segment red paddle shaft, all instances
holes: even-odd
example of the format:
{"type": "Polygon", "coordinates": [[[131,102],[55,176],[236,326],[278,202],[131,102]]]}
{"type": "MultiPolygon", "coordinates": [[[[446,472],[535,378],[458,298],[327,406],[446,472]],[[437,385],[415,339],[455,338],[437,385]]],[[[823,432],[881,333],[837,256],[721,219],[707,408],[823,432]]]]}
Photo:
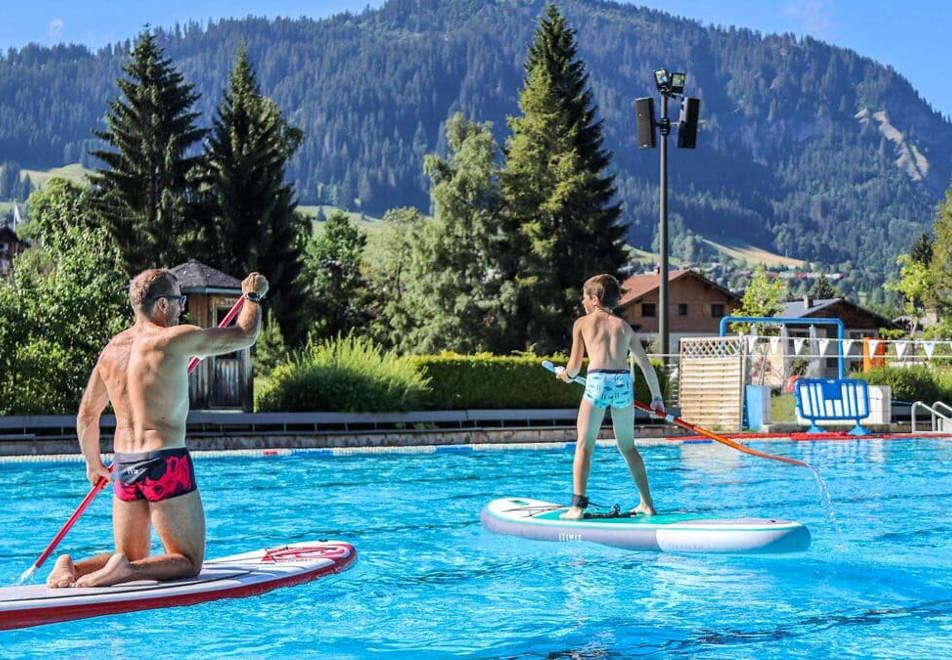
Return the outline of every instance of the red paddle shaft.
{"type": "MultiPolygon", "coordinates": [[[[807,463],[794,459],[770,454],[756,450],[739,443],[670,414],[660,415],[649,406],[638,401],[634,401],[635,407],[683,428],[707,437],[720,443],[747,454],[804,467],[810,467],[807,463]]],[[[556,368],[550,361],[544,361],[542,366],[551,371],[555,372],[556,368]]],[[[586,381],[583,377],[575,376],[573,381],[584,385],[586,381]]]]}
{"type": "MultiPolygon", "coordinates": [[[[77,508],[33,565],[21,577],[21,582],[30,576],[35,570],[39,568],[52,553],[58,544],[100,491],[107,485],[108,481],[105,477],[100,477],[87,494],[77,508]]],[[[241,296],[217,326],[223,328],[227,327],[242,309],[244,302],[244,297],[241,296]]],[[[192,373],[202,358],[194,355],[188,363],[188,373],[192,373]]],[[[110,472],[113,466],[109,466],[110,472]]]]}

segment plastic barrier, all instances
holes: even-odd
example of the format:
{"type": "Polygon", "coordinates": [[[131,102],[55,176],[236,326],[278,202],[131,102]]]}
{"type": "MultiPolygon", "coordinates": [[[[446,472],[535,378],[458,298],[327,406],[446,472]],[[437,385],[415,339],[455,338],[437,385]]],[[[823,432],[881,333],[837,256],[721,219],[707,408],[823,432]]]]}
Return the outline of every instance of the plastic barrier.
{"type": "Polygon", "coordinates": [[[797,409],[801,417],[810,421],[811,425],[807,432],[812,433],[822,432],[815,422],[824,421],[855,420],[855,426],[848,432],[853,435],[866,435],[871,433],[861,425],[859,421],[870,416],[870,409],[868,385],[866,381],[854,379],[810,379],[800,378],[795,385],[795,396],[797,409]]]}

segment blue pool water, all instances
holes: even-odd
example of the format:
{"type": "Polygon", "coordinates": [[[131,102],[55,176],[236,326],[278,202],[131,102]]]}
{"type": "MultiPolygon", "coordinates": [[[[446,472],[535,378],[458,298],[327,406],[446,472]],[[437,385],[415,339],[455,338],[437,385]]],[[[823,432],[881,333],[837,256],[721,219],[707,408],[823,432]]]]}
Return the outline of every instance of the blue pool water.
{"type": "MultiPolygon", "coordinates": [[[[340,457],[198,458],[195,463],[207,507],[209,558],[314,537],[348,540],[358,548],[359,562],[346,573],[252,598],[99,618],[0,633],[0,655],[7,657],[295,657],[615,657],[687,655],[738,658],[809,656],[949,657],[952,645],[952,442],[937,440],[857,441],[763,443],[758,448],[803,459],[818,467],[830,489],[835,519],[824,507],[811,471],[747,456],[707,443],[643,448],[658,508],[736,517],[753,515],[797,519],[809,525],[814,541],[808,552],[785,556],[680,555],[627,551],[594,545],[545,543],[494,535],[481,528],[478,511],[489,499],[510,494],[564,501],[570,493],[571,451],[526,450],[340,457]]],[[[8,585],[33,561],[85,493],[84,470],[79,463],[0,463],[0,583],[8,585]]],[[[590,492],[594,501],[632,505],[637,500],[622,459],[612,448],[598,447],[590,492]]],[[[62,549],[81,556],[110,548],[109,497],[100,496],[63,542],[62,549]]]]}

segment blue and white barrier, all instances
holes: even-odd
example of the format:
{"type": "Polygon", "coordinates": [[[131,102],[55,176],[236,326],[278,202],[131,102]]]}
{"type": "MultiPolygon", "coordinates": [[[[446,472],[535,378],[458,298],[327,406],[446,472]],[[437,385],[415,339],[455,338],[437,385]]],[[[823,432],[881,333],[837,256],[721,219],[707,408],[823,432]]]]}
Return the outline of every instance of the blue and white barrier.
{"type": "Polygon", "coordinates": [[[849,379],[798,379],[795,386],[795,396],[797,409],[800,416],[811,423],[808,433],[823,432],[817,425],[817,421],[833,421],[854,420],[856,425],[848,432],[853,435],[866,435],[871,433],[859,423],[870,415],[870,404],[868,384],[865,380],[849,379]]]}

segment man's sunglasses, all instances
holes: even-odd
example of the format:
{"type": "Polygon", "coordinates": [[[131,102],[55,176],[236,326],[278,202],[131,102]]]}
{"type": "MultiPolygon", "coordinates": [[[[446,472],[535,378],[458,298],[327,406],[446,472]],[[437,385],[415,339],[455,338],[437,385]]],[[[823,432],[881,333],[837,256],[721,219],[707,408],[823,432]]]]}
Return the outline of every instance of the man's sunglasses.
{"type": "Polygon", "coordinates": [[[186,304],[187,300],[187,295],[181,295],[177,296],[173,295],[161,295],[154,298],[157,300],[163,298],[169,300],[178,300],[180,307],[184,308],[186,304]]]}

